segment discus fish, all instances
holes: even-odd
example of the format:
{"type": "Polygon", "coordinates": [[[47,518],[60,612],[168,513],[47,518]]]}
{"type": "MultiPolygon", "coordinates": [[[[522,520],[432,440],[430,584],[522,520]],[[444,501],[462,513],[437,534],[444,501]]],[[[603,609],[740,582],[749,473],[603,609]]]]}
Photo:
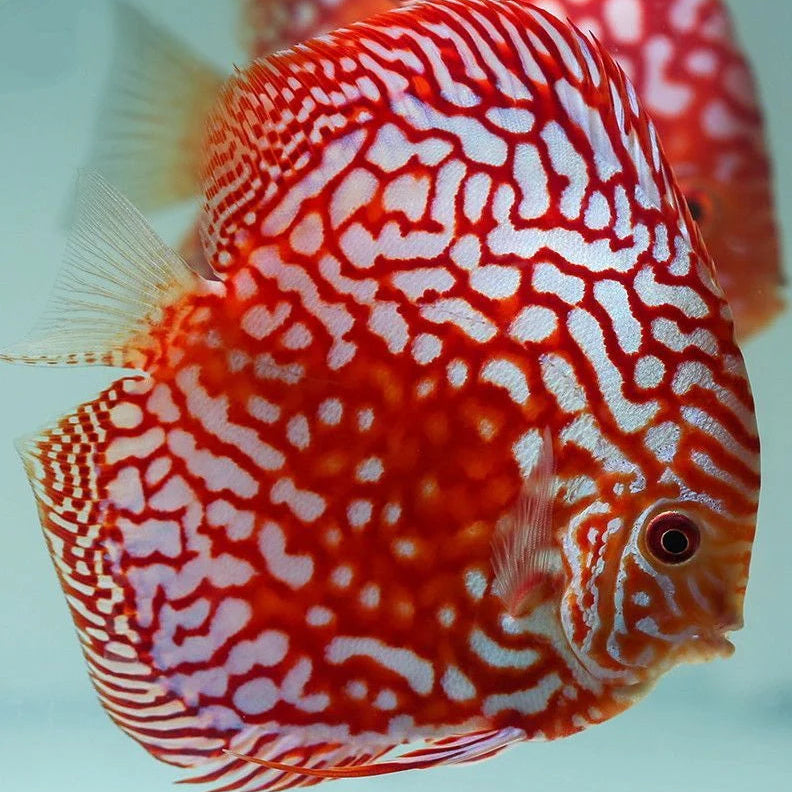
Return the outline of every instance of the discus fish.
{"type": "Polygon", "coordinates": [[[20,447],[44,529],[102,705],[121,727],[164,762],[205,770],[199,779],[229,789],[275,788],[478,760],[523,740],[563,737],[618,714],[641,697],[674,664],[730,655],[729,632],[740,627],[759,495],[759,447],[750,387],[714,267],[635,92],[608,55],[580,33],[520,1],[436,0],[403,7],[257,62],[230,82],[209,125],[203,239],[216,280],[203,280],[156,237],[136,211],[101,180],[87,176],[70,257],[54,307],[37,332],[5,358],[30,363],[101,363],[138,369],[20,447]]]}
{"type": "MultiPolygon", "coordinates": [[[[765,327],[783,307],[782,289],[784,282],[774,210],[771,169],[764,141],[763,121],[750,68],[736,38],[728,9],[720,0],[537,0],[536,5],[593,33],[629,75],[655,123],[668,158],[715,261],[719,279],[735,317],[738,336],[744,339],[765,327]]],[[[200,163],[200,134],[222,76],[169,36],[157,30],[136,13],[122,10],[121,40],[126,43],[115,71],[120,84],[110,88],[110,110],[100,127],[106,146],[96,164],[146,208],[154,208],[197,192],[200,163]]],[[[253,58],[397,4],[393,0],[307,0],[298,4],[273,0],[245,0],[243,30],[253,58]]],[[[207,268],[194,230],[182,245],[182,254],[202,273],[207,268]]]]}

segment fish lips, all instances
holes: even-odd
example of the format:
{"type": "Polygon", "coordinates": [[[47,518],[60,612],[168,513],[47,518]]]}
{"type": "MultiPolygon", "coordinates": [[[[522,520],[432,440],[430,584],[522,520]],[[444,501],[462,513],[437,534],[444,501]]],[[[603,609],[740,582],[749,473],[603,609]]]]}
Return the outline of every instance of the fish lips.
{"type": "Polygon", "coordinates": [[[678,658],[678,662],[697,663],[704,663],[716,659],[726,659],[732,656],[735,650],[735,646],[725,634],[704,634],[695,636],[681,648],[681,654],[678,658]]]}
{"type": "Polygon", "coordinates": [[[729,638],[730,633],[741,629],[743,625],[742,616],[730,615],[722,618],[709,628],[695,633],[680,645],[674,657],[675,662],[701,663],[716,659],[726,659],[732,656],[735,650],[735,646],[729,638]]]}

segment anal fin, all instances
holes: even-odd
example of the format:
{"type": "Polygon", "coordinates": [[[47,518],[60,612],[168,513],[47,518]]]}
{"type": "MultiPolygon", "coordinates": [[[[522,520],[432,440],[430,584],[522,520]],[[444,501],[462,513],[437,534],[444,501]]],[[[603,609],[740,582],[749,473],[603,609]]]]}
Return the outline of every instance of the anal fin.
{"type": "Polygon", "coordinates": [[[329,756],[317,751],[311,761],[300,764],[286,762],[277,757],[258,757],[227,750],[228,756],[265,768],[275,774],[284,774],[284,779],[274,774],[271,782],[258,788],[265,789],[305,785],[322,780],[355,778],[389,774],[410,770],[469,763],[489,758],[515,743],[525,739],[525,732],[512,726],[500,729],[484,730],[427,741],[427,746],[403,753],[391,759],[380,759],[389,749],[381,750],[372,756],[366,756],[350,747],[345,757],[343,747],[329,756]],[[327,763],[330,758],[336,758],[336,764],[327,763]]]}

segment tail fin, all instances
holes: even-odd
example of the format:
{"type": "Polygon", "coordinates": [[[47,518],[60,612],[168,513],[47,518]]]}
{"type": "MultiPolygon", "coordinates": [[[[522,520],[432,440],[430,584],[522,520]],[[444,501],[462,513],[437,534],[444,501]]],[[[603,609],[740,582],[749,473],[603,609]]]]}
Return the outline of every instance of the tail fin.
{"type": "Polygon", "coordinates": [[[201,152],[205,123],[225,78],[222,73],[131,6],[120,3],[116,5],[118,47],[98,120],[91,166],[101,172],[143,211],[152,211],[200,195],[201,152]]]}
{"type": "Polygon", "coordinates": [[[198,288],[200,279],[153,231],[135,208],[96,174],[88,172],[81,175],[78,186],[76,221],[67,248],[66,260],[45,313],[26,339],[0,352],[0,360],[33,364],[52,364],[102,365],[145,368],[153,342],[152,330],[160,325],[182,297],[198,288]]]}

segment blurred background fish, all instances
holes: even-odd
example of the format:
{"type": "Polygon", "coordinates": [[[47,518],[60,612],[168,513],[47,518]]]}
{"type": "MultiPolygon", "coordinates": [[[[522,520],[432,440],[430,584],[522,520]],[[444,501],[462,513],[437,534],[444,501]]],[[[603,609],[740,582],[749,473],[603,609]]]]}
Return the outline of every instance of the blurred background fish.
{"type": "Polygon", "coordinates": [[[741,46],[727,6],[720,0],[539,0],[538,5],[568,19],[583,30],[591,32],[619,63],[631,79],[658,129],[662,144],[718,268],[718,276],[733,311],[738,334],[743,340],[768,324],[782,308],[784,279],[774,204],[772,170],[766,146],[760,99],[748,59],[741,46]]]}

